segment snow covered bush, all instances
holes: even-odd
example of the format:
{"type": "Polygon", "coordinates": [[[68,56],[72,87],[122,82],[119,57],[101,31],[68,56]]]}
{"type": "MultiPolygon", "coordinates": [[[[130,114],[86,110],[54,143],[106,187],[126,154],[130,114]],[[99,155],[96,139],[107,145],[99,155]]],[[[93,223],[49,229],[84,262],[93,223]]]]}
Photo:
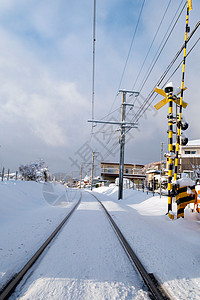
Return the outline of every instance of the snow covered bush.
{"type": "Polygon", "coordinates": [[[45,163],[43,160],[39,160],[39,161],[32,163],[24,165],[22,165],[19,167],[19,171],[24,179],[24,180],[31,181],[48,181],[49,176],[48,171],[48,167],[46,167],[45,163]]]}

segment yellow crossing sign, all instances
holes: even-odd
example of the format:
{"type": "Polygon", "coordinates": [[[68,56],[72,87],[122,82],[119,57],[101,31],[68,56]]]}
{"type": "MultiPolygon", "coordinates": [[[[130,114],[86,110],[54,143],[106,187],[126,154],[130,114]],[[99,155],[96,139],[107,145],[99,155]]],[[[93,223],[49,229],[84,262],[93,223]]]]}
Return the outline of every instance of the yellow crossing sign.
{"type": "MultiPolygon", "coordinates": [[[[154,90],[154,91],[163,96],[164,96],[164,99],[163,99],[154,106],[157,110],[158,110],[163,107],[163,106],[169,102],[168,96],[167,95],[164,90],[160,89],[157,86],[154,90]]],[[[171,100],[179,105],[180,105],[180,98],[176,97],[174,97],[176,98],[171,100]]],[[[183,101],[182,105],[184,109],[185,108],[186,108],[188,104],[189,103],[187,103],[183,101]]],[[[188,88],[186,87],[182,90],[186,90],[188,88]]],[[[179,93],[177,95],[181,93],[179,91],[179,93]]]]}

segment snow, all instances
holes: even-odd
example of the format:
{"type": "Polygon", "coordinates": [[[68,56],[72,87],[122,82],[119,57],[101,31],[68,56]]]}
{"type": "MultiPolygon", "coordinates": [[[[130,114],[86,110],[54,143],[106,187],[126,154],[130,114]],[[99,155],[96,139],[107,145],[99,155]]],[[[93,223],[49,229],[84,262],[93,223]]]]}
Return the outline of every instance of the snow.
{"type": "Polygon", "coordinates": [[[189,140],[187,146],[200,146],[200,139],[196,140],[189,140]]]}
{"type": "MultiPolygon", "coordinates": [[[[200,219],[198,213],[191,213],[190,209],[185,209],[185,219],[170,220],[166,214],[167,210],[167,196],[156,196],[152,197],[143,192],[127,190],[124,193],[124,200],[117,200],[117,189],[111,191],[105,188],[94,190],[99,192],[99,196],[106,208],[113,213],[112,215],[120,228],[125,235],[138,256],[149,272],[154,274],[163,284],[163,286],[169,290],[174,299],[200,299],[200,273],[199,269],[200,259],[200,219]],[[110,197],[105,199],[106,193],[110,197]]],[[[173,211],[176,211],[176,204],[173,202],[173,211]]]]}
{"type": "MultiPolygon", "coordinates": [[[[142,290],[143,284],[141,279],[140,279],[130,263],[112,229],[104,213],[99,205],[92,196],[84,193],[82,201],[76,212],[64,228],[35,271],[26,284],[22,286],[20,299],[74,299],[78,300],[87,299],[125,299],[129,296],[129,299],[148,299],[147,293],[142,290]]],[[[15,294],[11,299],[15,299],[18,295],[18,289],[15,294]]]]}
{"type": "MultiPolygon", "coordinates": [[[[33,273],[28,274],[20,289],[11,299],[34,299],[147,299],[147,293],[143,289],[142,284],[121,247],[98,203],[88,192],[84,191],[81,203],[62,231],[39,261],[33,273]]],[[[154,196],[150,193],[134,190],[124,190],[124,200],[117,200],[118,188],[113,186],[94,189],[93,193],[99,198],[110,212],[119,227],[149,273],[153,273],[170,293],[174,299],[200,299],[200,220],[198,212],[192,213],[190,209],[185,209],[185,219],[172,220],[166,215],[167,209],[167,196],[154,196]]],[[[59,184],[50,184],[30,182],[10,182],[0,182],[0,252],[1,256],[0,267],[0,282],[2,286],[12,272],[16,272],[54,229],[59,222],[77,201],[80,195],[78,190],[70,190],[59,184]]],[[[176,213],[176,204],[173,203],[172,211],[176,213]]]]}
{"type": "Polygon", "coordinates": [[[189,178],[187,177],[179,179],[178,179],[176,183],[177,183],[179,187],[187,187],[185,186],[189,187],[194,186],[195,183],[189,178]]]}
{"type": "Polygon", "coordinates": [[[65,190],[64,186],[53,184],[19,181],[5,181],[0,183],[0,255],[1,259],[0,264],[0,287],[3,286],[13,273],[18,272],[23,265],[34,253],[42,244],[47,237],[52,233],[55,228],[66,215],[66,210],[70,210],[70,208],[73,204],[72,200],[72,196],[65,197],[65,190]]]}

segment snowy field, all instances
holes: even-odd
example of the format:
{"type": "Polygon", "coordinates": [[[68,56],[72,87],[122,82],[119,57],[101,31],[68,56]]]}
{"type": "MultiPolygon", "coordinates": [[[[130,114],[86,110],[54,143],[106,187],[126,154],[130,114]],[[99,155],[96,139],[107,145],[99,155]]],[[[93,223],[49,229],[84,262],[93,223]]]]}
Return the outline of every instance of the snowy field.
{"type": "MultiPolygon", "coordinates": [[[[132,190],[124,190],[124,200],[117,200],[118,192],[117,188],[100,188],[95,190],[101,200],[107,209],[111,212],[114,219],[136,253],[149,272],[154,274],[170,292],[173,299],[200,299],[200,217],[198,213],[192,213],[189,209],[185,209],[185,219],[171,220],[165,215],[167,211],[167,197],[158,195],[153,197],[140,191],[132,190]]],[[[176,206],[173,202],[173,211],[176,212],[176,206]]]]}
{"type": "MultiPolygon", "coordinates": [[[[147,293],[142,290],[141,283],[137,278],[129,262],[117,245],[106,219],[100,216],[101,210],[92,196],[83,191],[82,202],[61,233],[62,238],[57,238],[54,246],[49,249],[47,255],[40,260],[39,267],[29,279],[31,284],[30,288],[25,286],[20,299],[147,299],[147,293]],[[38,288],[32,288],[35,281],[38,288]],[[65,257],[65,262],[63,265],[63,257],[65,257]],[[47,291],[49,286],[51,293],[47,291]],[[120,261],[120,266],[116,265],[120,261]]],[[[174,299],[200,299],[200,219],[198,214],[186,209],[184,219],[170,220],[165,214],[167,210],[167,197],[160,197],[134,190],[124,190],[124,200],[117,201],[117,187],[108,188],[97,188],[93,191],[109,211],[149,273],[153,273],[168,290],[174,299]]],[[[79,199],[79,191],[65,190],[64,186],[57,184],[47,184],[31,182],[0,182],[0,281],[1,287],[13,272],[17,272],[27,260],[56,227],[70,209],[79,199]]],[[[173,203],[173,210],[176,211],[176,205],[173,203]]]]}
{"type": "Polygon", "coordinates": [[[0,183],[0,287],[2,287],[12,274],[19,271],[20,269],[42,244],[47,237],[52,233],[55,228],[67,214],[71,207],[79,198],[79,192],[73,191],[66,194],[65,187],[59,184],[53,184],[19,181],[5,181],[0,183]]]}

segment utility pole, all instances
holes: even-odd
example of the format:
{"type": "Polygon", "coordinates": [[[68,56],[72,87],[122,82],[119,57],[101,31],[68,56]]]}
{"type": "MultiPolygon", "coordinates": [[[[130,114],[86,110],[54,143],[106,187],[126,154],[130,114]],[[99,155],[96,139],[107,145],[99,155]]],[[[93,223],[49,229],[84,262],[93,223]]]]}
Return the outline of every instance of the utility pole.
{"type": "Polygon", "coordinates": [[[137,92],[130,91],[124,90],[120,90],[118,91],[122,93],[122,98],[121,117],[121,125],[120,144],[120,156],[119,175],[119,185],[118,196],[118,200],[123,199],[123,182],[124,164],[124,153],[125,141],[125,137],[127,125],[125,125],[126,123],[126,106],[133,106],[132,104],[126,103],[126,95],[127,93],[132,94],[140,94],[137,92]]]}
{"type": "Polygon", "coordinates": [[[94,153],[95,153],[93,150],[92,155],[92,165],[91,178],[91,190],[92,192],[93,178],[94,173],[93,175],[94,171],[94,153]]]}
{"type": "MultiPolygon", "coordinates": [[[[121,125],[120,143],[120,157],[119,174],[119,185],[118,196],[118,200],[122,199],[123,197],[123,184],[124,160],[124,155],[125,137],[125,129],[123,125],[121,125]]],[[[125,116],[126,108],[124,104],[126,103],[126,92],[124,91],[122,91],[122,100],[121,117],[121,121],[122,123],[125,122],[125,116]]]]}
{"type": "Polygon", "coordinates": [[[121,116],[121,120],[120,122],[112,121],[92,120],[88,120],[88,122],[95,123],[111,124],[116,125],[120,125],[121,130],[120,139],[120,157],[119,176],[119,185],[118,200],[122,199],[123,197],[123,177],[124,159],[124,153],[125,139],[126,129],[129,128],[137,128],[137,124],[133,122],[126,122],[125,120],[126,110],[126,106],[130,106],[132,107],[135,105],[128,103],[126,103],[126,94],[128,93],[131,95],[135,94],[137,97],[139,94],[139,92],[124,90],[119,90],[119,93],[122,93],[122,99],[121,116]]]}

